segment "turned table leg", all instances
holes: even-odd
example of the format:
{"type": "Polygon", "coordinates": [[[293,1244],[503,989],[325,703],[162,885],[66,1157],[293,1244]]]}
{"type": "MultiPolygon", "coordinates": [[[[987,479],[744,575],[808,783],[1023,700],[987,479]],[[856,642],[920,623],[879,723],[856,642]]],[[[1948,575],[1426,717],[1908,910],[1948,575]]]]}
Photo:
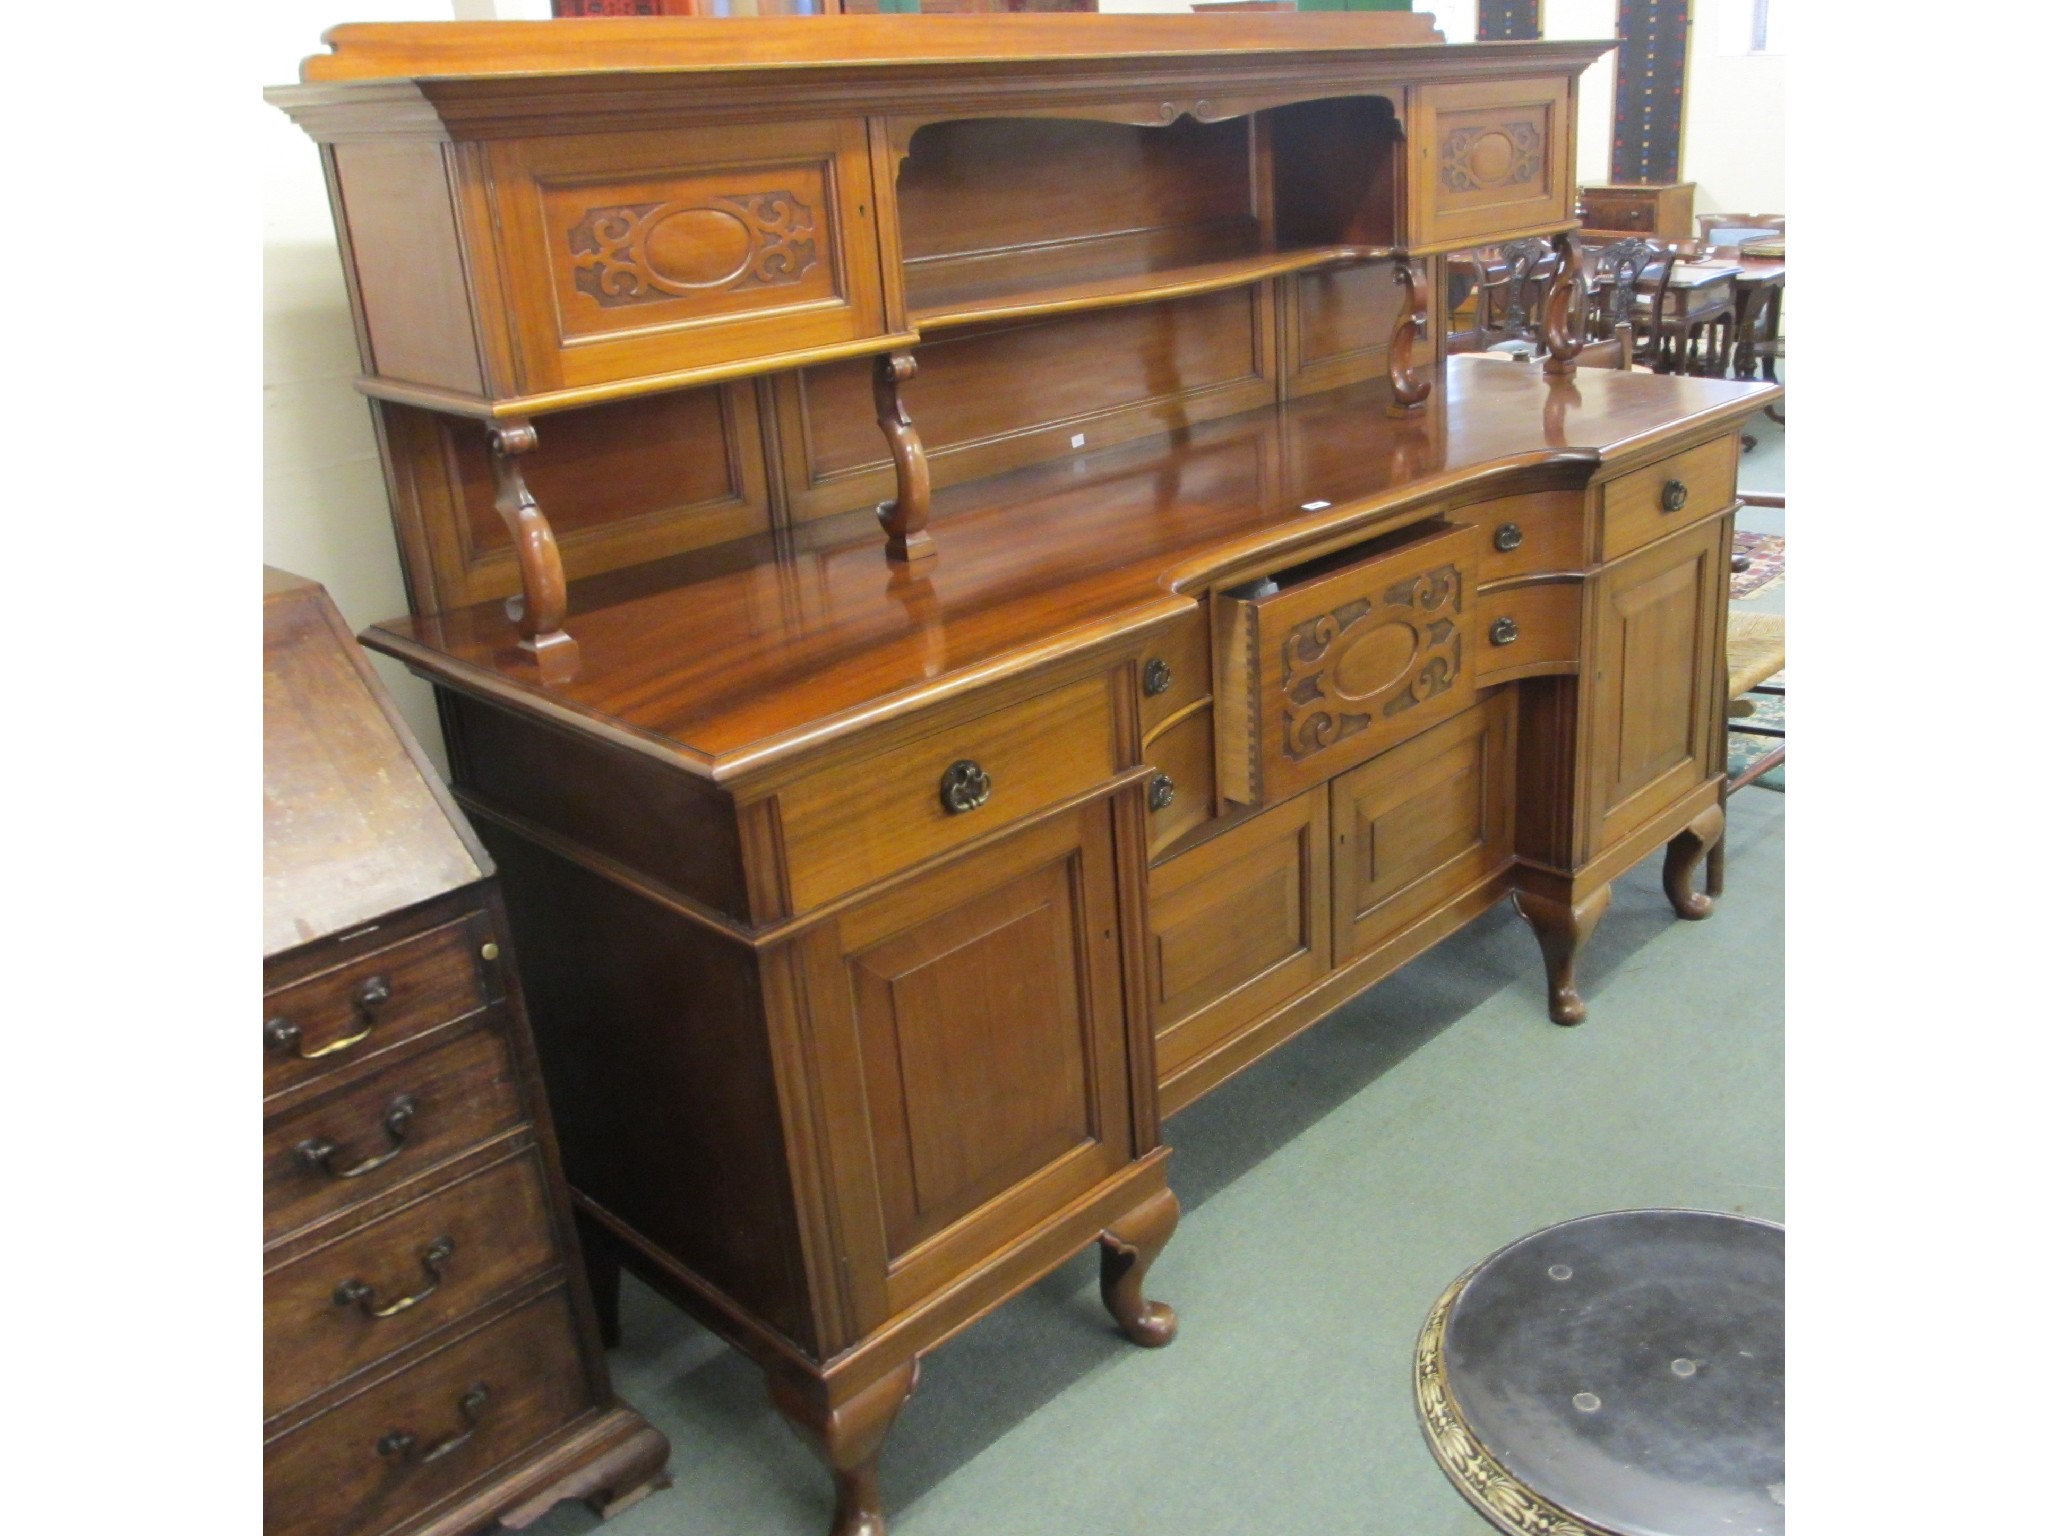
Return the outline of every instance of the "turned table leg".
{"type": "Polygon", "coordinates": [[[1161,1190],[1100,1235],[1101,1257],[1100,1286],[1103,1303],[1130,1341],[1152,1349],[1170,1343],[1178,1329],[1174,1309],[1162,1302],[1147,1300],[1142,1292],[1145,1275],[1174,1232],[1180,1215],[1177,1199],[1170,1190],[1161,1190]]]}
{"type": "Polygon", "coordinates": [[[1586,1018],[1586,1005],[1576,987],[1575,968],[1579,951],[1606,912],[1611,900],[1611,886],[1602,884],[1576,902],[1567,902],[1529,892],[1517,892],[1513,899],[1517,911],[1534,929],[1547,971],[1550,1019],[1558,1025],[1576,1025],[1586,1018]]]}
{"type": "Polygon", "coordinates": [[[1682,919],[1697,920],[1706,918],[1713,910],[1713,896],[1692,890],[1693,876],[1701,862],[1720,841],[1724,833],[1725,817],[1719,804],[1708,807],[1667,845],[1663,874],[1664,891],[1676,914],[1682,919]]]}
{"type": "Polygon", "coordinates": [[[771,1403],[830,1468],[835,1484],[835,1515],[829,1536],[884,1536],[886,1529],[878,1481],[879,1452],[895,1419],[917,1384],[920,1363],[914,1357],[835,1405],[828,1401],[829,1388],[819,1379],[796,1380],[776,1371],[767,1376],[771,1403]]]}

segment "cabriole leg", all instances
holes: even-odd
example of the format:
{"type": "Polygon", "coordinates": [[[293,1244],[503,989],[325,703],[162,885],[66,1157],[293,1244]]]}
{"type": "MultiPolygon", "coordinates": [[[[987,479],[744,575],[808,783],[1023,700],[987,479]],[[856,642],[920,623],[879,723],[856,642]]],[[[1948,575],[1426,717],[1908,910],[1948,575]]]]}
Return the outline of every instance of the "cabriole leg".
{"type": "Polygon", "coordinates": [[[1575,962],[1583,945],[1606,912],[1611,900],[1611,886],[1602,884],[1576,902],[1567,902],[1529,892],[1517,892],[1513,899],[1517,911],[1534,929],[1547,969],[1550,1020],[1559,1025],[1576,1025],[1586,1018],[1586,1005],[1576,987],[1575,962]]]}
{"type": "Polygon", "coordinates": [[[916,1387],[920,1364],[914,1357],[834,1406],[829,1401],[829,1387],[820,1379],[795,1379],[774,1371],[768,1375],[769,1395],[774,1406],[829,1467],[835,1482],[836,1508],[830,1536],[884,1536],[886,1526],[879,1489],[878,1464],[881,1447],[900,1410],[916,1387]]]}
{"type": "Polygon", "coordinates": [[[1664,890],[1677,916],[1689,920],[1703,920],[1713,911],[1712,895],[1695,892],[1692,888],[1693,875],[1702,861],[1720,842],[1724,831],[1726,817],[1717,803],[1708,808],[1667,845],[1663,873],[1664,890]]]}
{"type": "Polygon", "coordinates": [[[1152,1349],[1169,1343],[1177,1332],[1177,1317],[1169,1304],[1147,1300],[1142,1292],[1145,1275],[1176,1229],[1180,1214],[1177,1199],[1170,1190],[1163,1190],[1140,1205],[1100,1235],[1101,1255],[1100,1287],[1104,1304],[1130,1341],[1152,1349]]]}

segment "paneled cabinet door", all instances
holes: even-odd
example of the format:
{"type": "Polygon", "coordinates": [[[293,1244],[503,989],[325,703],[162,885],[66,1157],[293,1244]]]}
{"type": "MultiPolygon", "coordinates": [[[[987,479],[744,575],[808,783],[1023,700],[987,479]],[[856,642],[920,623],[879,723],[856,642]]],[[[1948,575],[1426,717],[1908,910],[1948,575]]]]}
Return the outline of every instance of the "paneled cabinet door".
{"type": "Polygon", "coordinates": [[[933,1292],[1134,1160],[1110,805],[1100,800],[1030,828],[842,914],[805,937],[811,1028],[821,1074],[842,1238],[858,1326],[868,1330],[933,1292]]]}
{"type": "Polygon", "coordinates": [[[1717,517],[1634,555],[1600,575],[1592,585],[1593,631],[1590,646],[1588,764],[1583,780],[1590,802],[1582,819],[1589,858],[1629,835],[1721,769],[1722,657],[1731,521],[1717,517]]]}

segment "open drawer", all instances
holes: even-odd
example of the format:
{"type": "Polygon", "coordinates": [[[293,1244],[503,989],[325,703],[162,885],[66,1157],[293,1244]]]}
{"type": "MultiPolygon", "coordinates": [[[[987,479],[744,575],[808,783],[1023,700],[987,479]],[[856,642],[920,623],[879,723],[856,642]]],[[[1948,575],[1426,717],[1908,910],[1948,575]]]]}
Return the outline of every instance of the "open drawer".
{"type": "Polygon", "coordinates": [[[1278,800],[1355,765],[1458,711],[1474,697],[1473,637],[1480,529],[1432,520],[1214,595],[1216,733],[1219,793],[1247,806],[1278,800]]]}

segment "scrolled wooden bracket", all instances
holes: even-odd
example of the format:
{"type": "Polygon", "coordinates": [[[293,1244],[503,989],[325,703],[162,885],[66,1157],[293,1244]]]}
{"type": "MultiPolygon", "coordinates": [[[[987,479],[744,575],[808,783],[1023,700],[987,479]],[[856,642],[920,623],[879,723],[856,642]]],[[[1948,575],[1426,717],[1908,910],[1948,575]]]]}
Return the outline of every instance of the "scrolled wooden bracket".
{"type": "Polygon", "coordinates": [[[930,511],[931,481],[929,462],[920,437],[903,404],[900,391],[902,385],[916,376],[917,364],[912,354],[898,351],[878,356],[874,364],[873,387],[878,423],[888,443],[896,473],[897,495],[876,507],[877,516],[887,534],[887,556],[891,561],[908,562],[929,558],[938,552],[926,526],[930,511]]]}
{"type": "Polygon", "coordinates": [[[521,577],[522,594],[507,600],[506,609],[520,636],[519,647],[535,660],[545,683],[569,681],[576,673],[580,659],[577,644],[563,629],[567,606],[566,580],[557,543],[550,524],[526,484],[517,458],[537,446],[537,432],[530,422],[518,418],[490,427],[488,434],[496,490],[495,505],[510,534],[521,577]]]}
{"type": "Polygon", "coordinates": [[[1414,357],[1416,341],[1427,334],[1429,304],[1427,284],[1421,280],[1417,262],[1404,255],[1396,255],[1393,277],[1405,290],[1405,304],[1393,327],[1389,342],[1388,371],[1394,400],[1386,407],[1388,416],[1401,418],[1422,410],[1433,386],[1415,367],[1414,357]]]}
{"type": "Polygon", "coordinates": [[[1571,310],[1582,280],[1577,249],[1570,231],[1563,231],[1554,237],[1552,249],[1557,258],[1556,267],[1546,292],[1542,327],[1546,354],[1543,366],[1545,374],[1553,376],[1569,376],[1577,370],[1577,356],[1584,342],[1571,322],[1571,310]]]}

